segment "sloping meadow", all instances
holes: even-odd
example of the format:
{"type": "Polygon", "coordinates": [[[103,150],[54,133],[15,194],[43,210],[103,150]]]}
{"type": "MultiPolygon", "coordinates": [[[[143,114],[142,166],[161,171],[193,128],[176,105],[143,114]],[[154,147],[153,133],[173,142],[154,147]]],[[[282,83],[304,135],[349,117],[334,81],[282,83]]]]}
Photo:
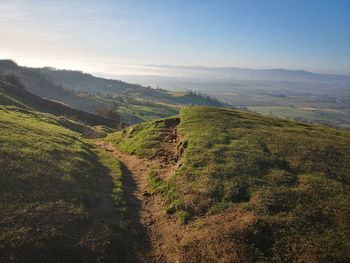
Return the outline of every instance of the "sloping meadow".
{"type": "MultiPolygon", "coordinates": [[[[175,173],[166,180],[159,178],[156,171],[150,173],[150,187],[154,190],[162,193],[166,213],[175,213],[181,222],[188,225],[181,242],[183,248],[182,257],[185,262],[233,262],[349,262],[350,240],[350,133],[319,126],[308,125],[259,115],[241,111],[210,107],[191,107],[182,109],[177,130],[181,137],[182,163],[175,173]]],[[[159,121],[128,128],[122,133],[110,136],[120,150],[144,157],[154,156],[159,148],[163,122],[159,121]]]]}
{"type": "Polygon", "coordinates": [[[245,112],[205,107],[193,107],[182,110],[179,130],[189,143],[183,158],[183,165],[172,180],[182,194],[178,196],[178,209],[188,216],[188,220],[206,215],[223,213],[229,206],[255,213],[266,225],[261,242],[254,240],[256,251],[261,257],[276,261],[335,262],[345,262],[349,260],[350,240],[350,133],[334,130],[319,126],[311,126],[257,115],[245,112]]]}
{"type": "Polygon", "coordinates": [[[0,226],[0,262],[109,262],[122,259],[126,261],[132,257],[130,246],[128,242],[127,221],[124,214],[125,208],[121,198],[122,193],[121,174],[120,164],[116,159],[97,149],[77,133],[60,126],[57,118],[49,115],[14,107],[8,107],[0,106],[0,226]]]}

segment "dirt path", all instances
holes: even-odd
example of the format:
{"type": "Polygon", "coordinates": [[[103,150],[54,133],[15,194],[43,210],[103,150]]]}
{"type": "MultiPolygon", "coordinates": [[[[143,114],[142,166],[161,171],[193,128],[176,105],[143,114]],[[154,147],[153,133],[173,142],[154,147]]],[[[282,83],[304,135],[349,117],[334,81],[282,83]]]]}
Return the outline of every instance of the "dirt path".
{"type": "MultiPolygon", "coordinates": [[[[159,194],[151,194],[148,190],[148,185],[147,181],[149,170],[157,164],[160,160],[147,160],[123,153],[114,148],[111,144],[102,142],[98,145],[111,153],[123,164],[125,200],[127,204],[130,217],[134,231],[135,240],[138,246],[137,253],[141,262],[153,262],[157,263],[164,262],[179,262],[180,253],[179,249],[180,239],[183,230],[180,225],[173,216],[165,215],[161,198],[159,194]]],[[[164,165],[162,169],[162,174],[167,175],[174,169],[173,166],[164,165]]]]}

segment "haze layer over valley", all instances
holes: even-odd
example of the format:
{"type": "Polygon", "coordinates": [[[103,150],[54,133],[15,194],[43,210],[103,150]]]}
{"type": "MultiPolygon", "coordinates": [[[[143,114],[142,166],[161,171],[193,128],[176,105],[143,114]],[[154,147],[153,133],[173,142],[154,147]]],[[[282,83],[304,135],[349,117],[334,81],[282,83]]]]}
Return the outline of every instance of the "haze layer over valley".
{"type": "Polygon", "coordinates": [[[252,111],[267,115],[274,115],[280,117],[302,120],[306,122],[314,122],[331,124],[348,129],[350,120],[350,75],[321,74],[300,70],[272,69],[246,69],[231,67],[197,67],[175,66],[143,65],[114,65],[116,74],[101,73],[102,75],[119,78],[126,81],[171,90],[190,90],[206,94],[237,107],[244,107],[252,111]]]}

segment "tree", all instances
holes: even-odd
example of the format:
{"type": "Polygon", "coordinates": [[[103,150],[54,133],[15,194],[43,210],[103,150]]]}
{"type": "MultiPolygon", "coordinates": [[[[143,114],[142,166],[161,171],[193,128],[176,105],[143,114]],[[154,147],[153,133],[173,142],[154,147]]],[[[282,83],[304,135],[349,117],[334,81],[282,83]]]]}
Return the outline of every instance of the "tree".
{"type": "Polygon", "coordinates": [[[116,126],[117,128],[121,128],[123,124],[122,123],[122,119],[120,115],[116,110],[115,106],[107,105],[102,105],[96,108],[96,110],[99,116],[109,119],[110,119],[116,122],[116,126]]]}
{"type": "Polygon", "coordinates": [[[8,74],[10,75],[6,75],[2,77],[3,80],[16,86],[22,88],[24,88],[23,85],[19,79],[15,74],[8,74]]]}

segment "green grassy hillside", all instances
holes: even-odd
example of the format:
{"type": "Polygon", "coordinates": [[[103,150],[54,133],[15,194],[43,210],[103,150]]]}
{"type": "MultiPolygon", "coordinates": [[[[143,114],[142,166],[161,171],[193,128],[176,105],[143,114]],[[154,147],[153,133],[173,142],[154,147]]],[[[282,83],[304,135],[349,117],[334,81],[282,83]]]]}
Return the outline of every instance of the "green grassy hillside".
{"type": "Polygon", "coordinates": [[[54,83],[48,78],[44,76],[32,68],[22,67],[18,65],[14,62],[10,60],[0,60],[0,75],[15,75],[24,85],[27,90],[28,91],[38,96],[52,100],[60,101],[71,107],[84,111],[88,112],[95,113],[96,103],[93,99],[83,98],[72,91],[64,88],[54,83]]]}
{"type": "Polygon", "coordinates": [[[8,76],[2,77],[0,74],[0,105],[12,105],[43,112],[49,113],[58,116],[63,116],[75,121],[82,122],[88,125],[103,125],[115,128],[121,125],[120,120],[114,120],[106,118],[93,114],[82,111],[77,110],[58,102],[48,100],[35,95],[31,93],[24,89],[23,85],[17,79],[12,76],[8,76]]]}
{"type": "Polygon", "coordinates": [[[179,121],[177,117],[172,118],[163,119],[150,122],[147,122],[135,125],[123,130],[124,131],[109,134],[106,139],[107,140],[117,145],[119,149],[127,153],[136,155],[142,157],[151,158],[156,157],[161,147],[161,142],[164,137],[164,134],[168,126],[179,121]]]}
{"type": "Polygon", "coordinates": [[[0,262],[105,262],[132,261],[132,245],[129,241],[128,223],[125,214],[125,207],[123,201],[122,174],[119,162],[108,153],[100,151],[78,134],[61,126],[58,117],[12,106],[0,106],[0,113],[0,262]]]}
{"type": "Polygon", "coordinates": [[[131,84],[118,80],[100,78],[79,71],[63,70],[59,70],[52,68],[30,68],[17,65],[14,61],[8,60],[0,60],[0,75],[14,75],[19,79],[27,91],[38,96],[63,103],[68,106],[75,109],[96,114],[100,107],[113,107],[114,111],[122,116],[124,123],[133,124],[171,116],[178,113],[180,108],[185,105],[199,105],[226,106],[216,99],[189,92],[173,95],[162,89],[155,89],[136,84],[131,84]]]}
{"type": "MultiPolygon", "coordinates": [[[[182,156],[182,165],[171,177],[164,181],[153,171],[150,175],[150,184],[154,189],[162,192],[168,214],[176,212],[182,222],[190,224],[187,231],[189,237],[185,244],[184,259],[189,262],[194,259],[215,262],[222,257],[233,261],[250,262],[349,262],[350,236],[350,133],[319,126],[314,126],[268,117],[246,112],[208,107],[192,107],[181,110],[180,123],[177,128],[182,138],[178,148],[186,148],[182,156]],[[216,251],[208,255],[205,247],[209,246],[216,251]],[[217,220],[224,220],[218,225],[217,220]]],[[[163,120],[130,127],[122,132],[109,136],[116,146],[123,151],[145,157],[153,157],[160,148],[167,120],[163,120]]]]}

